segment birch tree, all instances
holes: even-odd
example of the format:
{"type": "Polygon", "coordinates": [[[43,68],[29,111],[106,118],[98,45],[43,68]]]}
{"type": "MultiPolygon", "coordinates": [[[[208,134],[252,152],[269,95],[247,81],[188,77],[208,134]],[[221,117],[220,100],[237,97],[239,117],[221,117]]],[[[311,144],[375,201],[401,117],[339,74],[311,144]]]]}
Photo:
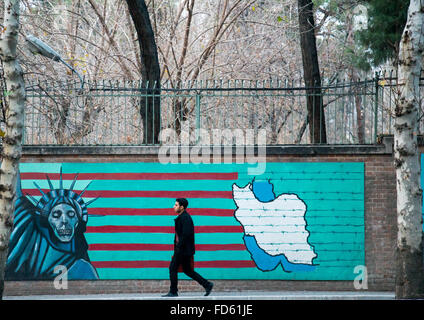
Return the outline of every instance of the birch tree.
{"type": "Polygon", "coordinates": [[[397,194],[397,214],[398,230],[396,256],[396,297],[403,299],[422,297],[423,291],[424,279],[422,239],[422,190],[420,186],[420,167],[417,143],[419,100],[419,80],[422,68],[422,57],[424,46],[424,0],[410,0],[407,23],[401,38],[398,68],[398,79],[399,99],[396,106],[396,114],[394,140],[397,194]]]}
{"type": "Polygon", "coordinates": [[[0,299],[3,295],[4,285],[4,273],[7,256],[10,233],[13,226],[13,216],[16,185],[19,168],[18,168],[22,150],[21,143],[23,128],[23,119],[25,99],[25,87],[22,70],[17,59],[17,49],[19,22],[19,14],[20,0],[5,0],[4,25],[0,41],[0,57],[3,64],[6,87],[6,91],[4,92],[6,105],[5,110],[5,115],[6,131],[2,146],[3,147],[1,156],[2,160],[0,172],[0,299]]]}

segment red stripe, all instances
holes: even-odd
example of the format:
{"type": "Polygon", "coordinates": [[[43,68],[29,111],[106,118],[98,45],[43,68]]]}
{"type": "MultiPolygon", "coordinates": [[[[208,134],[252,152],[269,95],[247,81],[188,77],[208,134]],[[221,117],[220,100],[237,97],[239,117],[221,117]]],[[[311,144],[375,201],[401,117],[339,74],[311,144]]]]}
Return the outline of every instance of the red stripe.
{"type": "MultiPolygon", "coordinates": [[[[155,208],[149,209],[141,208],[143,209],[123,208],[88,208],[88,213],[95,215],[114,215],[121,216],[119,215],[138,216],[148,216],[171,215],[176,215],[172,208],[155,208]]],[[[199,208],[189,208],[188,211],[190,215],[199,216],[234,216],[234,210],[230,209],[199,208]]]]}
{"type": "Polygon", "coordinates": [[[136,244],[132,243],[120,244],[114,244],[109,243],[109,244],[89,244],[89,250],[94,251],[170,251],[174,249],[172,244],[136,244]]]}
{"type": "MultiPolygon", "coordinates": [[[[78,176],[78,180],[238,180],[238,172],[233,172],[226,173],[218,172],[173,172],[169,173],[161,172],[147,172],[143,173],[80,173],[78,176]]],[[[42,179],[46,179],[46,173],[29,172],[21,173],[21,179],[30,179],[35,180],[42,179]]],[[[74,180],[76,173],[64,173],[61,179],[68,180],[74,180]]],[[[60,173],[49,173],[48,175],[51,180],[60,180],[60,173]]]]}
{"type": "MultiPolygon", "coordinates": [[[[190,198],[219,198],[232,199],[232,191],[165,191],[125,191],[103,190],[88,190],[84,193],[84,197],[95,198],[95,197],[106,198],[114,198],[135,197],[158,198],[177,198],[181,197],[190,198]]],[[[40,194],[39,189],[23,189],[23,194],[28,194],[34,196],[39,196],[40,194]]],[[[43,193],[47,193],[51,190],[47,189],[42,189],[43,193]]]]}
{"type": "Polygon", "coordinates": [[[247,260],[235,261],[228,260],[226,261],[201,261],[195,262],[195,267],[204,268],[252,268],[256,268],[256,264],[252,261],[251,260],[247,260]]]}
{"type": "MultiPolygon", "coordinates": [[[[139,244],[131,243],[119,244],[110,243],[106,244],[89,244],[89,250],[94,251],[170,251],[174,250],[174,246],[171,244],[139,244]]],[[[197,244],[194,248],[198,251],[217,251],[221,250],[238,251],[243,251],[247,248],[242,244],[197,244]]]]}
{"type": "MultiPolygon", "coordinates": [[[[175,233],[175,227],[171,226],[167,227],[163,226],[88,226],[85,232],[92,233],[175,233]]],[[[198,226],[194,228],[196,233],[242,233],[244,229],[240,226],[198,226]]]]}
{"type": "MultiPolygon", "coordinates": [[[[170,261],[91,261],[92,265],[96,268],[168,268],[170,261]]],[[[256,267],[255,263],[251,260],[231,261],[227,260],[225,261],[200,261],[194,262],[195,268],[251,268],[256,267]]]]}
{"type": "Polygon", "coordinates": [[[96,268],[162,268],[169,267],[169,261],[91,261],[91,264],[96,268]]]}

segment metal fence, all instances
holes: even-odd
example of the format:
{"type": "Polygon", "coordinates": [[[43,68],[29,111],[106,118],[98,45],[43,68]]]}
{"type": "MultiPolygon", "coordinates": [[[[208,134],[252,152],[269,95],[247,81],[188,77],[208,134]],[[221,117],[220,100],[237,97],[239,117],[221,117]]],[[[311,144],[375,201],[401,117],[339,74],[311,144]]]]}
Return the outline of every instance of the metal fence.
{"type": "MultiPolygon", "coordinates": [[[[272,81],[259,81],[241,80],[221,81],[213,80],[182,83],[172,86],[168,84],[162,86],[159,94],[148,89],[148,84],[138,81],[86,81],[83,86],[77,82],[45,82],[27,83],[27,103],[25,117],[24,145],[149,145],[157,143],[146,132],[146,118],[140,115],[148,108],[147,101],[157,101],[151,107],[160,109],[159,129],[174,130],[176,134],[172,143],[186,144],[188,138],[190,144],[233,144],[241,141],[245,144],[257,143],[260,130],[266,129],[266,141],[267,145],[284,144],[310,144],[306,105],[307,91],[300,83],[276,80],[272,81]],[[213,140],[213,132],[225,132],[221,141],[213,140]],[[249,129],[255,141],[248,141],[246,133],[249,129]],[[199,142],[199,132],[204,134],[199,142]]],[[[392,133],[396,95],[395,88],[396,78],[391,77],[378,77],[356,82],[336,81],[321,87],[325,118],[327,144],[374,144],[378,134],[392,133]]]]}
{"type": "MultiPolygon", "coordinates": [[[[377,132],[380,134],[393,134],[394,132],[395,108],[400,95],[400,89],[397,84],[398,80],[397,76],[395,72],[390,72],[384,74],[375,80],[378,89],[376,98],[378,102],[378,106],[375,124],[377,132]]],[[[424,123],[423,118],[424,112],[424,78],[421,74],[419,82],[420,89],[418,93],[417,101],[419,102],[418,129],[418,134],[424,134],[424,123]]]]}

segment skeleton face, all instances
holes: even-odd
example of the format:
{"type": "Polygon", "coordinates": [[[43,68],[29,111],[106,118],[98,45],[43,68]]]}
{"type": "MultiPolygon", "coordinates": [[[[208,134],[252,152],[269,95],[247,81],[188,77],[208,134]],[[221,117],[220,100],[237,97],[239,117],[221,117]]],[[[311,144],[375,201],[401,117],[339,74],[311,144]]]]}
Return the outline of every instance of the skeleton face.
{"type": "Polygon", "coordinates": [[[68,204],[62,203],[53,207],[48,217],[48,220],[57,238],[62,242],[67,242],[71,241],[74,235],[75,230],[78,224],[78,220],[76,212],[74,208],[68,204]]]}

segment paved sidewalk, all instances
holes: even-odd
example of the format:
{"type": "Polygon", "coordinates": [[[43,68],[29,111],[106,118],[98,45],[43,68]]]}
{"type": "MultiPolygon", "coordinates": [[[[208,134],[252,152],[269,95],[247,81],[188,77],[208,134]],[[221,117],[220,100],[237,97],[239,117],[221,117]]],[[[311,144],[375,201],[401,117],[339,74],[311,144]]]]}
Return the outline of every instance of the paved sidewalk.
{"type": "Polygon", "coordinates": [[[202,292],[181,292],[179,296],[175,298],[162,298],[160,293],[151,293],[135,294],[131,293],[125,294],[99,294],[77,295],[42,295],[20,296],[4,296],[3,300],[393,300],[396,295],[392,292],[380,292],[358,291],[334,291],[330,292],[318,291],[291,291],[271,292],[250,291],[246,292],[212,292],[210,296],[204,297],[202,292]]]}

